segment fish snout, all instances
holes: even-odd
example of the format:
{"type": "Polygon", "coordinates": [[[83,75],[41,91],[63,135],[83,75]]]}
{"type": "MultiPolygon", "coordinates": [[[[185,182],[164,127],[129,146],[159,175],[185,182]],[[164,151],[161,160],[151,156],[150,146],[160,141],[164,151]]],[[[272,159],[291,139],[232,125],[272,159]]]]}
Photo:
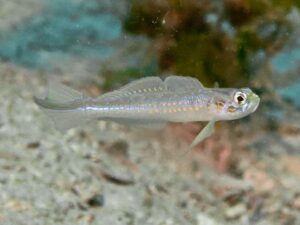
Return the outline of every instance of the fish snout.
{"type": "Polygon", "coordinates": [[[251,93],[249,96],[249,106],[248,111],[250,111],[250,113],[254,112],[258,108],[260,101],[260,97],[254,93],[251,93]]]}

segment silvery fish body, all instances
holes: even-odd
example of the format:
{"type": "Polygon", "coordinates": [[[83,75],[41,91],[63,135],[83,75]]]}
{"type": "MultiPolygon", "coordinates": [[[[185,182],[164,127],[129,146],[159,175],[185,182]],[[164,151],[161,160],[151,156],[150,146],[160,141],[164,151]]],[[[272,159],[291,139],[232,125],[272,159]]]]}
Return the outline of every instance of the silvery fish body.
{"type": "Polygon", "coordinates": [[[36,103],[54,120],[58,129],[65,130],[81,124],[86,121],[99,119],[131,125],[135,125],[143,127],[161,127],[167,122],[211,121],[204,133],[198,139],[194,145],[211,134],[214,122],[220,120],[231,120],[243,117],[255,111],[259,103],[259,97],[252,92],[249,88],[236,89],[230,88],[205,88],[196,78],[177,76],[169,76],[164,81],[157,77],[148,77],[132,82],[116,91],[110,92],[96,98],[92,98],[84,95],[74,90],[59,84],[50,83],[47,97],[43,99],[35,98],[36,103]]]}

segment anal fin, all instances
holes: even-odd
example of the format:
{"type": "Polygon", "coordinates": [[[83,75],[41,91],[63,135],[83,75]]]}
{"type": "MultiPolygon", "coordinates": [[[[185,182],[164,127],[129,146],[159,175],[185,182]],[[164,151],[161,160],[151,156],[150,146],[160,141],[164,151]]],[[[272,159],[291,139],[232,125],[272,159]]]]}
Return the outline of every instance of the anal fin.
{"type": "MultiPolygon", "coordinates": [[[[107,120],[107,121],[111,121],[128,126],[130,126],[134,127],[150,129],[157,130],[163,129],[165,127],[166,123],[165,121],[161,121],[151,120],[150,121],[146,120],[132,119],[118,118],[110,119],[112,118],[108,119],[107,120]]],[[[101,120],[103,120],[102,118],[101,120]]]]}

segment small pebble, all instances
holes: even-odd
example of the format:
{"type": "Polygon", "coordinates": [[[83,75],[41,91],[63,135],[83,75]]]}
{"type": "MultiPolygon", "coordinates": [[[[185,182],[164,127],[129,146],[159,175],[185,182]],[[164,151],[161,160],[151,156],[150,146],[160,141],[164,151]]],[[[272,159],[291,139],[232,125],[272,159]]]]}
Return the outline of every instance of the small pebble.
{"type": "Polygon", "coordinates": [[[106,179],[108,181],[115,184],[120,185],[133,185],[135,182],[132,177],[126,176],[124,173],[123,176],[118,175],[114,175],[110,173],[103,171],[102,173],[102,177],[106,179]]]}
{"type": "Polygon", "coordinates": [[[95,218],[96,217],[92,214],[87,214],[89,215],[79,215],[78,219],[82,222],[85,222],[89,224],[93,222],[94,222],[95,218]]]}
{"type": "Polygon", "coordinates": [[[247,210],[245,205],[243,204],[240,204],[236,205],[227,209],[225,212],[225,215],[227,219],[234,219],[240,217],[243,213],[247,212],[245,211],[247,210]]]}
{"type": "Polygon", "coordinates": [[[219,225],[220,223],[210,216],[203,213],[199,213],[196,218],[197,222],[197,225],[219,225]]]}
{"type": "Polygon", "coordinates": [[[95,195],[88,199],[86,202],[90,207],[102,207],[104,204],[104,196],[101,194],[95,194],[95,195]]]}
{"type": "Polygon", "coordinates": [[[40,142],[36,141],[37,142],[32,142],[28,143],[26,147],[30,149],[35,149],[39,147],[40,147],[40,142]]]}
{"type": "Polygon", "coordinates": [[[106,146],[105,149],[110,155],[118,157],[127,158],[128,156],[128,143],[126,141],[122,140],[118,140],[106,146]]]}
{"type": "Polygon", "coordinates": [[[293,207],[300,210],[300,196],[298,197],[294,200],[292,206],[293,204],[293,207]]]}
{"type": "Polygon", "coordinates": [[[11,200],[9,201],[4,204],[4,208],[12,210],[21,211],[30,209],[33,207],[28,203],[23,201],[17,200],[11,200]]]}

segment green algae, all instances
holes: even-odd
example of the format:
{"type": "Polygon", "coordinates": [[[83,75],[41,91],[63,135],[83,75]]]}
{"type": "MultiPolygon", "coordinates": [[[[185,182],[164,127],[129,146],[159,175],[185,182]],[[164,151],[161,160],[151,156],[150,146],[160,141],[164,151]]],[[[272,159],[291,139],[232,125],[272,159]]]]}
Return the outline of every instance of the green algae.
{"type": "Polygon", "coordinates": [[[160,47],[157,52],[159,59],[160,70],[183,75],[195,76],[207,85],[211,85],[217,82],[223,86],[242,85],[248,83],[251,79],[253,75],[253,66],[252,57],[259,51],[269,54],[273,54],[282,46],[290,27],[285,15],[294,4],[290,1],[271,0],[261,1],[257,0],[235,1],[197,1],[193,0],[183,1],[172,0],[156,1],[145,1],[132,1],[132,6],[129,14],[124,24],[126,30],[132,33],[139,34],[145,34],[154,39],[155,43],[160,47]],[[206,20],[207,14],[213,13],[216,21],[214,25],[209,24],[206,20]],[[230,32],[226,31],[223,27],[225,22],[229,26],[230,32]]]}
{"type": "Polygon", "coordinates": [[[226,38],[226,36],[218,33],[211,33],[209,34],[194,35],[192,34],[182,34],[178,40],[178,46],[170,50],[174,58],[174,68],[177,74],[186,75],[193,75],[206,85],[210,85],[217,81],[221,85],[225,85],[229,83],[233,80],[240,79],[240,74],[241,70],[240,66],[236,60],[236,50],[232,41],[226,38]]]}
{"type": "Polygon", "coordinates": [[[300,10],[300,1],[292,0],[272,0],[273,5],[279,8],[282,8],[283,10],[287,10],[287,11],[291,9],[293,7],[298,7],[300,10]]]}

